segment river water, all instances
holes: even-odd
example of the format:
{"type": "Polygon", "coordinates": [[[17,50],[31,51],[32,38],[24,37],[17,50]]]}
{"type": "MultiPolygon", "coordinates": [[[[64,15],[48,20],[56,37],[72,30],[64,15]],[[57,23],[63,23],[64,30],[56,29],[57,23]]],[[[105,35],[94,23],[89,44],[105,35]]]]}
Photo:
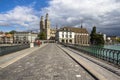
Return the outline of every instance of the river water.
{"type": "Polygon", "coordinates": [[[104,45],[104,48],[116,50],[120,50],[120,45],[104,45]]]}

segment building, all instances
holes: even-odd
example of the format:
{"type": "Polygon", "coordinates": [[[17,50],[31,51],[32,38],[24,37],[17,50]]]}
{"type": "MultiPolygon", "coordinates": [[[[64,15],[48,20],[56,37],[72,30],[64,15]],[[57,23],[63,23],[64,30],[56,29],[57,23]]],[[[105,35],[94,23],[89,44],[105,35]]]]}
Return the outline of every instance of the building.
{"type": "Polygon", "coordinates": [[[44,21],[43,15],[42,17],[41,15],[40,25],[40,32],[44,32],[46,35],[46,40],[54,40],[55,38],[56,29],[52,29],[50,26],[50,22],[48,13],[47,13],[44,21]]]}
{"type": "Polygon", "coordinates": [[[3,43],[4,42],[3,38],[5,35],[5,33],[1,32],[0,33],[0,43],[3,43]]]}
{"type": "Polygon", "coordinates": [[[3,43],[8,44],[12,44],[13,42],[13,35],[11,34],[6,34],[3,38],[3,43]]]}
{"type": "Polygon", "coordinates": [[[101,33],[103,32],[98,32],[98,34],[103,35],[104,42],[106,43],[107,39],[107,38],[106,34],[101,33]]]}
{"type": "Polygon", "coordinates": [[[84,45],[88,45],[89,43],[89,35],[86,29],[85,28],[81,28],[69,27],[64,27],[60,29],[59,29],[56,34],[56,39],[57,41],[71,44],[75,44],[84,45]]]}
{"type": "Polygon", "coordinates": [[[17,32],[15,33],[14,34],[14,43],[26,43],[35,42],[36,38],[37,40],[37,36],[38,34],[37,33],[25,32],[17,32]]]}
{"type": "Polygon", "coordinates": [[[88,45],[89,43],[89,35],[88,31],[84,28],[80,27],[82,28],[68,27],[64,27],[60,29],[59,29],[56,34],[56,39],[58,42],[62,42],[67,43],[81,45],[88,45]]]}
{"type": "Polygon", "coordinates": [[[117,44],[119,42],[117,41],[119,37],[115,36],[110,36],[108,37],[107,38],[107,43],[111,44],[109,43],[113,44],[117,44]]]}
{"type": "Polygon", "coordinates": [[[0,32],[0,43],[3,44],[12,44],[13,42],[13,35],[8,33],[7,34],[2,32],[0,32]]]}
{"type": "Polygon", "coordinates": [[[59,42],[65,43],[74,44],[75,43],[74,38],[75,40],[75,32],[74,32],[68,28],[62,28],[58,30],[56,34],[56,40],[59,42]]]}

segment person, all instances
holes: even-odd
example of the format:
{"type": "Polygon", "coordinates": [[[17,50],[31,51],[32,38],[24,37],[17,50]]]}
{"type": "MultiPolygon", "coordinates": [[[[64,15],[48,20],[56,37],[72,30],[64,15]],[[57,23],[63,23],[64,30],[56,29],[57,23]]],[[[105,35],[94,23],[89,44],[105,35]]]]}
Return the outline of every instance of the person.
{"type": "Polygon", "coordinates": [[[38,39],[38,42],[37,43],[39,47],[41,43],[38,39]]]}

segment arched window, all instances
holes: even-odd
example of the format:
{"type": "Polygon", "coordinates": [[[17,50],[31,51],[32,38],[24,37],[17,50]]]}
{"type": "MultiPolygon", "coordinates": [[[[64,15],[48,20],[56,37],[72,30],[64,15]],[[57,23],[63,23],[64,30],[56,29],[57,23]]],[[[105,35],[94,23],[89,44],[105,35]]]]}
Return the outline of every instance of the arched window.
{"type": "Polygon", "coordinates": [[[64,39],[62,39],[63,44],[64,43],[64,39]]]}
{"type": "Polygon", "coordinates": [[[72,43],[72,40],[70,38],[69,42],[72,43]]]}

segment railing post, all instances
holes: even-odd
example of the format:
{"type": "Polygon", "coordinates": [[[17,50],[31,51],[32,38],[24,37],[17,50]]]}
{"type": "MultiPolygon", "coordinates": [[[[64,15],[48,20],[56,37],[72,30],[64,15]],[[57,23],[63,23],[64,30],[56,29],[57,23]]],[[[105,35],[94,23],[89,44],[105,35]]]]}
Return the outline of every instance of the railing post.
{"type": "Polygon", "coordinates": [[[117,56],[117,65],[120,65],[120,51],[118,51],[117,56]]]}

